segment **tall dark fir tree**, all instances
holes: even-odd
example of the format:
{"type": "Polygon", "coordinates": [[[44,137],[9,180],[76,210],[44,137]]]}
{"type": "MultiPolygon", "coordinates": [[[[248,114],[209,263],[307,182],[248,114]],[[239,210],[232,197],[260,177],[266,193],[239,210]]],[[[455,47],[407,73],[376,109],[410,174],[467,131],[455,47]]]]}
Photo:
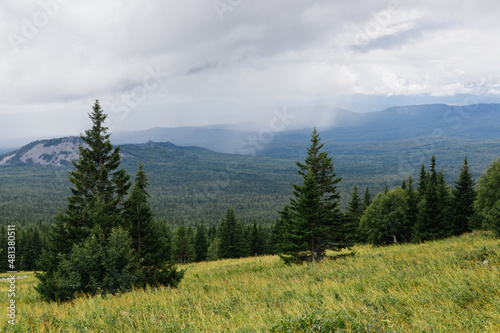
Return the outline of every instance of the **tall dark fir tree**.
{"type": "Polygon", "coordinates": [[[445,181],[444,171],[436,172],[436,159],[434,155],[432,157],[430,171],[426,173],[424,164],[422,166],[417,191],[418,192],[417,217],[413,229],[412,241],[418,242],[442,238],[451,234],[451,192],[445,181]]]}
{"type": "Polygon", "coordinates": [[[85,131],[85,135],[80,136],[84,144],[79,146],[79,160],[73,163],[75,170],[70,172],[69,180],[72,184],[71,194],[68,198],[68,204],[64,218],[67,222],[69,240],[74,243],[79,242],[89,236],[94,227],[99,227],[105,237],[109,236],[112,228],[120,226],[126,227],[123,217],[125,197],[131,185],[129,176],[124,169],[120,167],[121,159],[119,146],[115,147],[111,144],[108,129],[104,124],[107,116],[101,108],[100,104],[97,99],[89,116],[93,124],[92,128],[85,131]],[[90,218],[98,205],[102,205],[102,212],[106,217],[101,219],[100,223],[90,218]]]}
{"type": "Polygon", "coordinates": [[[161,284],[176,286],[182,277],[182,272],[177,272],[174,267],[160,267],[150,242],[156,238],[147,239],[149,225],[152,220],[152,214],[147,204],[145,188],[147,179],[140,169],[131,198],[126,198],[130,185],[130,177],[121,166],[120,148],[112,146],[104,123],[107,117],[97,99],[89,116],[94,125],[81,136],[84,144],[79,147],[79,160],[73,163],[75,170],[70,172],[69,178],[72,185],[67,207],[64,212],[59,211],[49,234],[47,247],[38,263],[41,273],[36,274],[40,281],[36,288],[44,300],[53,300],[64,301],[73,299],[78,292],[90,294],[123,292],[129,290],[134,286],[161,284]],[[144,274],[142,269],[145,265],[157,267],[152,274],[144,274]],[[140,231],[131,225],[136,226],[137,221],[140,231]]]}
{"type": "Polygon", "coordinates": [[[348,240],[352,242],[360,242],[364,240],[361,234],[360,225],[360,220],[362,216],[364,211],[363,206],[363,202],[358,192],[358,188],[357,184],[354,184],[350,202],[348,204],[346,216],[346,235],[348,240]]]}
{"type": "Polygon", "coordinates": [[[220,226],[219,233],[220,241],[218,251],[218,257],[222,259],[231,258],[238,258],[243,256],[244,245],[242,232],[241,227],[236,216],[233,208],[228,208],[225,217],[222,221],[220,226]]]}
{"type": "MultiPolygon", "coordinates": [[[[414,228],[417,222],[418,212],[418,193],[414,190],[413,185],[413,179],[411,174],[408,179],[407,187],[405,191],[407,195],[408,209],[407,216],[408,220],[409,228],[413,231],[414,228]]],[[[409,242],[413,236],[413,232],[409,236],[409,242]]]]}
{"type": "Polygon", "coordinates": [[[435,239],[439,238],[440,224],[439,220],[440,216],[440,211],[438,193],[438,175],[436,171],[436,160],[433,154],[431,164],[430,171],[426,173],[424,164],[422,165],[418,187],[419,198],[417,219],[413,229],[413,240],[418,242],[435,239]]]}
{"type": "Polygon", "coordinates": [[[136,282],[140,286],[145,286],[146,284],[151,286],[166,285],[174,285],[183,277],[184,271],[176,271],[170,260],[170,250],[166,238],[167,236],[158,223],[154,220],[154,214],[149,204],[148,199],[150,196],[146,189],[149,184],[148,178],[141,162],[134,180],[134,185],[129,196],[124,205],[126,211],[124,211],[129,233],[132,239],[134,249],[138,260],[138,264],[140,271],[140,279],[136,282]]]}
{"type": "Polygon", "coordinates": [[[423,199],[425,196],[426,191],[427,187],[428,179],[429,178],[424,164],[422,164],[420,171],[419,182],[418,180],[417,187],[417,191],[419,198],[419,199],[423,199]]]}
{"type": "Polygon", "coordinates": [[[203,224],[199,224],[196,229],[195,239],[194,241],[195,257],[195,261],[198,262],[207,260],[209,243],[208,245],[207,232],[205,227],[203,224]]]}
{"type": "Polygon", "coordinates": [[[294,191],[289,203],[281,213],[283,225],[282,224],[283,235],[280,248],[284,262],[299,262],[305,260],[318,261],[322,259],[327,249],[341,249],[350,245],[346,237],[346,231],[345,220],[340,210],[339,201],[340,197],[337,185],[341,179],[336,176],[332,159],[327,152],[321,151],[324,145],[321,141],[318,133],[315,128],[311,136],[311,145],[307,150],[307,156],[304,163],[297,162],[298,172],[303,177],[303,185],[294,184],[294,191]]]}
{"type": "Polygon", "coordinates": [[[39,265],[42,272],[37,276],[40,280],[37,289],[45,300],[67,300],[72,298],[74,293],[79,292],[95,293],[99,289],[98,282],[104,279],[104,265],[100,262],[107,240],[114,228],[125,228],[125,223],[121,213],[123,213],[125,197],[130,186],[130,177],[123,169],[119,169],[121,160],[119,147],[114,148],[111,143],[104,123],[107,117],[97,99],[89,116],[93,124],[91,129],[85,131],[81,138],[84,144],[79,146],[79,158],[77,162],[73,162],[74,171],[70,171],[69,178],[72,185],[67,207],[64,212],[59,212],[50,231],[47,249],[42,255],[39,265]],[[92,254],[90,248],[94,248],[93,259],[83,260],[82,255],[92,254]],[[84,263],[91,263],[94,268],[86,267],[84,263]],[[75,281],[67,281],[69,276],[75,277],[75,281]]]}
{"type": "Polygon", "coordinates": [[[449,187],[445,181],[444,171],[442,169],[437,176],[437,186],[438,214],[437,221],[436,225],[438,229],[437,234],[438,238],[443,238],[453,234],[452,207],[452,196],[451,191],[449,187]]]}
{"type": "Polygon", "coordinates": [[[453,225],[452,227],[454,235],[459,235],[468,231],[470,231],[469,221],[474,213],[474,203],[476,199],[475,182],[466,157],[465,157],[458,180],[455,183],[455,187],[452,192],[453,196],[452,203],[452,217],[453,225]]]}

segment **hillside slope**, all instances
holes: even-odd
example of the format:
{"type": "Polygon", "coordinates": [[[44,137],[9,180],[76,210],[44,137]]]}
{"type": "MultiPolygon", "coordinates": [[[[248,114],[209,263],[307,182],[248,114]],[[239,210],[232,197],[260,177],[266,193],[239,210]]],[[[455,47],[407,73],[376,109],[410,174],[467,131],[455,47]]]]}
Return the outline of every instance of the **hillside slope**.
{"type": "MultiPolygon", "coordinates": [[[[356,256],[314,264],[287,266],[276,256],[224,260],[185,265],[186,274],[178,289],[165,288],[142,290],[115,296],[80,298],[69,304],[43,303],[31,288],[36,282],[32,273],[21,273],[30,277],[16,281],[16,298],[24,308],[18,314],[16,331],[52,331],[79,332],[83,330],[110,332],[123,331],[146,332],[360,332],[436,332],[444,333],[469,332],[500,332],[500,241],[483,232],[419,245],[411,244],[386,247],[355,246],[356,256]]],[[[7,303],[9,281],[0,281],[0,302],[7,303]]],[[[10,328],[6,319],[0,326],[7,333],[10,328]]]]}

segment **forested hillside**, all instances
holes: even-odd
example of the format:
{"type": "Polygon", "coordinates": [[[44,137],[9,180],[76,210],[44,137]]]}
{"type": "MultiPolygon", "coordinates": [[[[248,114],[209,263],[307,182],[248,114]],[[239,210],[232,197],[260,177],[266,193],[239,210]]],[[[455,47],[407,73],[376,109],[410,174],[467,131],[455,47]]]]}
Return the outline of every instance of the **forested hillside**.
{"type": "MultiPolygon", "coordinates": [[[[274,222],[276,211],[289,194],[290,183],[296,180],[293,161],[284,158],[256,157],[215,153],[202,148],[192,147],[178,147],[170,143],[150,143],[140,145],[124,145],[121,151],[124,167],[133,174],[138,162],[143,162],[152,184],[150,191],[152,207],[159,217],[178,225],[182,221],[191,223],[204,222],[212,222],[220,220],[228,206],[233,206],[239,210],[245,210],[245,220],[251,222],[255,219],[269,223],[274,222]]],[[[26,164],[0,167],[0,215],[3,222],[32,222],[51,219],[57,211],[58,207],[64,207],[69,191],[68,173],[72,168],[68,163],[60,165],[40,165],[30,162],[26,164]]]]}
{"type": "MultiPolygon", "coordinates": [[[[303,159],[308,139],[306,135],[298,142],[271,142],[263,152],[265,156],[260,155],[254,156],[216,153],[203,148],[191,147],[179,147],[169,143],[126,144],[122,146],[123,165],[132,175],[138,162],[143,161],[150,180],[151,205],[158,217],[178,225],[182,221],[193,224],[200,222],[207,223],[220,221],[229,205],[234,207],[243,222],[252,222],[255,218],[259,223],[271,224],[277,219],[277,212],[286,202],[292,191],[291,185],[299,180],[294,161],[303,159]]],[[[343,179],[339,186],[342,195],[341,203],[345,208],[355,182],[361,190],[368,186],[374,195],[387,187],[398,185],[410,174],[416,179],[422,163],[427,163],[433,154],[438,158],[437,170],[444,170],[447,182],[451,184],[458,176],[463,159],[466,154],[476,179],[500,153],[500,140],[480,141],[461,139],[430,137],[387,142],[334,142],[326,140],[325,148],[333,158],[337,174],[343,179]]],[[[68,173],[72,168],[67,162],[60,165],[37,165],[29,162],[10,166],[0,166],[0,217],[5,222],[31,222],[51,219],[60,207],[64,207],[69,191],[68,173]]]]}

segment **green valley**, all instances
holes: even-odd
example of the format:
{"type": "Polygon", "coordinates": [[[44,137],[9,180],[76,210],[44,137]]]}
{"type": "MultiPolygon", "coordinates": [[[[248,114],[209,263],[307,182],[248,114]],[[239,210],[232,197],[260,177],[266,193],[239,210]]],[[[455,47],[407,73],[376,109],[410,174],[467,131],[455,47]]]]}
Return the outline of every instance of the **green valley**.
{"type": "MultiPolygon", "coordinates": [[[[291,194],[292,184],[299,181],[295,162],[304,158],[303,152],[308,143],[308,138],[305,134],[300,140],[285,142],[278,139],[270,143],[260,156],[217,153],[200,147],[181,147],[168,143],[126,144],[122,146],[123,165],[131,175],[135,173],[138,162],[144,162],[144,167],[151,180],[151,205],[158,217],[176,225],[182,222],[189,224],[219,222],[228,207],[234,207],[242,221],[250,223],[255,219],[261,223],[272,224],[277,217],[277,210],[281,209],[291,194]]],[[[346,206],[354,182],[362,189],[368,185],[372,194],[397,185],[410,174],[417,178],[421,163],[428,164],[433,153],[438,159],[438,170],[443,169],[450,185],[457,178],[463,158],[466,154],[476,179],[500,153],[500,140],[479,141],[467,139],[427,137],[385,142],[326,142],[325,148],[333,158],[337,174],[343,179],[338,185],[342,193],[342,204],[346,206]]],[[[57,165],[41,165],[30,163],[10,166],[0,166],[0,217],[5,222],[32,222],[51,219],[60,207],[64,207],[69,191],[68,171],[73,167],[68,163],[57,165]]]]}

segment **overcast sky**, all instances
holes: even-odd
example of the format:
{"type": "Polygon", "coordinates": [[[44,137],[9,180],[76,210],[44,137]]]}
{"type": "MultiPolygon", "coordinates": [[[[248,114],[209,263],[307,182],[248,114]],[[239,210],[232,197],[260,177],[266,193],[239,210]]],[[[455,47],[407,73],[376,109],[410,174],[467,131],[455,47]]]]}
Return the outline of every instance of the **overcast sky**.
{"type": "Polygon", "coordinates": [[[350,108],[354,111],[375,110],[391,103],[396,95],[398,103],[409,101],[450,101],[457,104],[488,101],[500,94],[500,46],[498,34],[500,27],[500,6],[497,1],[417,0],[368,1],[296,0],[148,0],[144,1],[92,0],[3,0],[0,6],[0,147],[8,146],[6,140],[14,138],[54,137],[82,133],[89,125],[87,115],[95,99],[100,99],[102,107],[108,114],[114,132],[154,127],[192,126],[249,122],[255,125],[270,121],[272,107],[303,105],[330,105],[350,108]]]}

